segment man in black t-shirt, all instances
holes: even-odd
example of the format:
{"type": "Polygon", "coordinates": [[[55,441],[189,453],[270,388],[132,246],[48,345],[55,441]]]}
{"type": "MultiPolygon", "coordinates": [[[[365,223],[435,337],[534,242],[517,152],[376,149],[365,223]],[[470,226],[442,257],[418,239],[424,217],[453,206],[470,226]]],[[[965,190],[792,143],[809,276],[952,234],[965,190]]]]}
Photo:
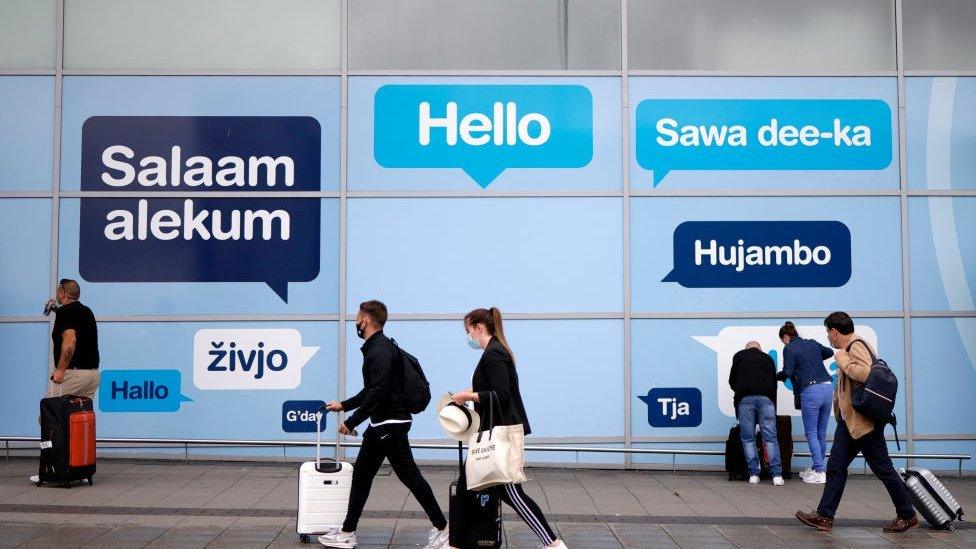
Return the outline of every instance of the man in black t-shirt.
{"type": "Polygon", "coordinates": [[[45,396],[68,395],[81,396],[92,398],[97,390],[100,379],[98,370],[99,364],[98,338],[95,318],[91,310],[79,301],[80,287],[76,281],[69,279],[63,279],[59,282],[56,292],[57,305],[56,317],[52,334],[55,369],[50,378],[52,382],[45,396]]]}

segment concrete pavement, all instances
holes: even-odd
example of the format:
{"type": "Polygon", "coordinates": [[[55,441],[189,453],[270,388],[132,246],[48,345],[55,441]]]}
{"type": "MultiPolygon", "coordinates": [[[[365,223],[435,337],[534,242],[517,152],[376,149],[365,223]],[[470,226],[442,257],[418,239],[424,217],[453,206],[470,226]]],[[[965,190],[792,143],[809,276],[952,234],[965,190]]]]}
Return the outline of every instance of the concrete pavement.
{"type": "MultiPolygon", "coordinates": [[[[833,533],[826,535],[797,525],[792,517],[795,510],[815,508],[822,487],[794,480],[781,487],[727,481],[722,474],[607,470],[529,469],[526,490],[539,504],[570,547],[579,548],[832,546],[837,547],[897,546],[970,547],[976,545],[976,532],[963,523],[956,532],[935,531],[924,527],[902,535],[882,534],[881,525],[895,516],[882,485],[874,477],[852,474],[833,533]]],[[[0,463],[0,547],[38,547],[54,543],[80,547],[300,547],[295,532],[297,467],[248,463],[171,463],[101,460],[94,486],[36,488],[26,480],[36,469],[36,460],[13,459],[0,463]]],[[[360,547],[416,547],[423,544],[428,524],[418,504],[386,467],[375,482],[359,533],[360,547]]],[[[505,527],[510,547],[535,547],[536,539],[507,507],[505,527]]],[[[456,471],[451,467],[431,466],[422,468],[446,512],[447,488],[456,471]]],[[[976,478],[944,479],[964,508],[976,509],[976,478]]]]}

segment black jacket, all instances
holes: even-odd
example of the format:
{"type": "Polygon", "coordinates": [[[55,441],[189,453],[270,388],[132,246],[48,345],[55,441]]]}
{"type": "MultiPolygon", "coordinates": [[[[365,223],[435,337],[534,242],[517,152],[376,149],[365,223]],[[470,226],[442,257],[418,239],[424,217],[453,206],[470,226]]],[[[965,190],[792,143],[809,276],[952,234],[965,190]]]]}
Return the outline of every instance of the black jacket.
{"type": "Polygon", "coordinates": [[[372,335],[361,348],[364,356],[363,369],[364,388],[356,395],[342,402],[343,410],[347,411],[357,409],[343,421],[352,430],[368,417],[373,424],[392,419],[411,420],[411,415],[402,407],[394,393],[402,384],[402,362],[400,353],[392,341],[380,331],[372,335]]]}
{"type": "Polygon", "coordinates": [[[494,391],[497,402],[494,411],[494,425],[511,425],[522,424],[526,435],[530,434],[531,430],[520,393],[517,374],[513,358],[497,338],[492,337],[484,351],[474,373],[472,383],[473,391],[478,393],[480,402],[475,402],[475,409],[480,415],[482,428],[487,428],[489,421],[489,392],[494,391]]]}
{"type": "Polygon", "coordinates": [[[729,384],[735,394],[734,399],[734,404],[737,415],[739,402],[746,396],[767,396],[775,405],[777,398],[777,385],[775,364],[769,354],[754,348],[738,351],[733,357],[729,380],[729,384]]]}

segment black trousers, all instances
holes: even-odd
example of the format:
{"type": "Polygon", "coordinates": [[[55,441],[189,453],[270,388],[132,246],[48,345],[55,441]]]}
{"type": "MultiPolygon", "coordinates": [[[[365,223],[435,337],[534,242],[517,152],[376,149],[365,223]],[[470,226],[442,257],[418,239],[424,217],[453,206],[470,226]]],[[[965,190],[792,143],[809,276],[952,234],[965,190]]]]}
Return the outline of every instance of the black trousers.
{"type": "Polygon", "coordinates": [[[500,499],[514,509],[518,515],[530,528],[544,545],[548,545],[552,543],[558,538],[544,516],[538,505],[525,493],[520,484],[506,484],[495,487],[500,499]]]}
{"type": "Polygon", "coordinates": [[[883,426],[876,427],[872,432],[856,440],[852,437],[844,421],[838,419],[837,426],[826,469],[826,482],[817,513],[824,517],[833,517],[842,498],[848,476],[848,468],[860,450],[872,471],[884,484],[900,518],[910,518],[916,515],[904,482],[893,466],[884,438],[883,426]]]}
{"type": "Polygon", "coordinates": [[[441,529],[447,527],[447,522],[437,502],[430,486],[421,473],[414,460],[408,439],[409,423],[370,427],[364,432],[362,445],[354,465],[350,497],[347,513],[342,529],[347,532],[355,531],[371,489],[373,480],[384,460],[388,459],[393,470],[398,478],[411,492],[425,511],[434,527],[441,529]]]}

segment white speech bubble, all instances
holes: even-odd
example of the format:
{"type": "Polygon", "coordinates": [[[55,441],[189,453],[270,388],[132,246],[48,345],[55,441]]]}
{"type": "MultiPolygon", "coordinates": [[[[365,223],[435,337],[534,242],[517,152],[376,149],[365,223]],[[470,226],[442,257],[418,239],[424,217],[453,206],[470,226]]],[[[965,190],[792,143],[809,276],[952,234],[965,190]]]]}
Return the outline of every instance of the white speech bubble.
{"type": "MultiPolygon", "coordinates": [[[[728,417],[735,417],[733,394],[728,382],[733,355],[740,350],[744,349],[747,342],[756,341],[760,344],[764,352],[777,351],[776,371],[782,370],[783,345],[778,336],[780,326],[729,326],[724,328],[715,336],[693,336],[693,339],[715,351],[717,355],[717,395],[719,410],[728,417]]],[[[794,408],[793,393],[782,383],[778,383],[777,404],[777,415],[801,416],[801,412],[794,408]]],[[[829,342],[823,325],[807,325],[795,327],[801,337],[815,340],[830,348],[829,342]]],[[[859,323],[856,333],[879,352],[876,331],[871,327],[859,323]]],[[[824,368],[835,361],[832,358],[824,361],[824,368]]],[[[835,374],[828,369],[828,373],[835,374]]]]}
{"type": "Polygon", "coordinates": [[[302,333],[296,329],[203,329],[196,332],[194,340],[194,385],[201,390],[277,390],[297,388],[301,383],[301,370],[320,347],[302,347],[302,333]]]}

